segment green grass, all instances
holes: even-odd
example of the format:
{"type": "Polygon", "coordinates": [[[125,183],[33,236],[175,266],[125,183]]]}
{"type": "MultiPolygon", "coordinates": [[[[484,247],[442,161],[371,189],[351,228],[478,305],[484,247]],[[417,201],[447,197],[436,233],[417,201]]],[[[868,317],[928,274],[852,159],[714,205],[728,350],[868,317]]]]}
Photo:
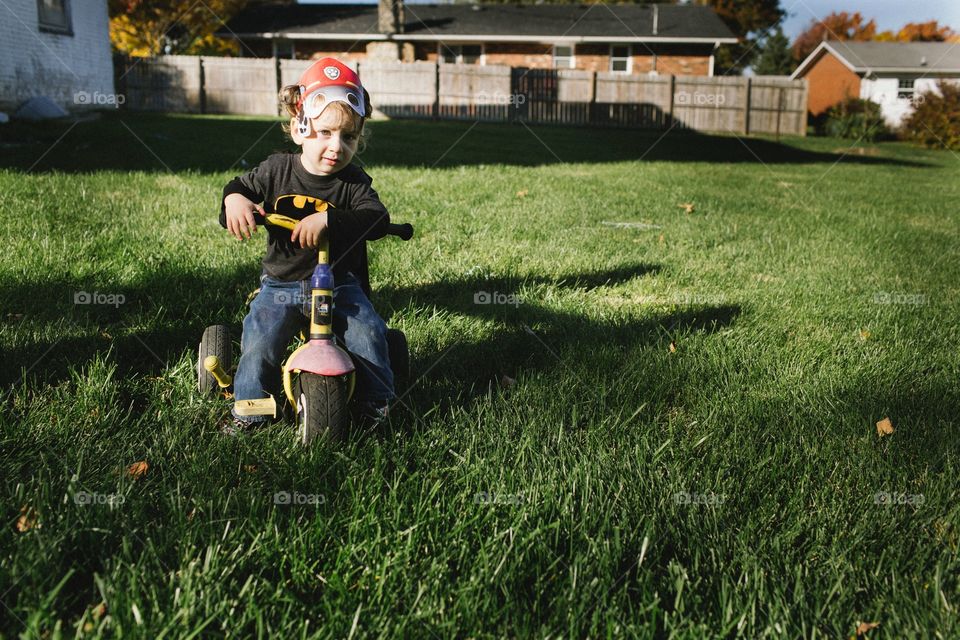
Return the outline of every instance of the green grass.
{"type": "Polygon", "coordinates": [[[254,286],[262,245],[233,241],[215,221],[220,190],[230,177],[286,144],[270,120],[125,114],[77,126],[3,126],[0,282],[3,404],[0,410],[3,527],[0,539],[0,634],[4,637],[447,637],[834,638],[853,636],[858,622],[880,622],[870,638],[960,638],[960,522],[957,432],[960,368],[960,157],[889,142],[845,154],[849,142],[827,139],[743,140],[733,137],[456,123],[376,122],[364,162],[395,219],[416,225],[416,239],[372,244],[375,304],[389,323],[407,332],[418,379],[389,428],[336,445],[299,449],[287,423],[236,442],[216,434],[227,402],[199,397],[193,385],[194,350],[204,325],[242,320],[244,295],[254,286]],[[125,296],[119,306],[72,304],[78,290],[125,296]],[[480,290],[520,297],[517,306],[473,304],[480,290]],[[317,505],[274,505],[278,491],[316,496],[317,505]],[[39,525],[21,533],[15,524],[24,505],[36,510],[39,525]],[[874,423],[890,416],[896,434],[879,439],[874,423]],[[140,459],[151,467],[138,481],[123,470],[140,459]],[[123,504],[77,504],[86,493],[123,504]],[[876,504],[883,491],[900,504],[876,504]]]}

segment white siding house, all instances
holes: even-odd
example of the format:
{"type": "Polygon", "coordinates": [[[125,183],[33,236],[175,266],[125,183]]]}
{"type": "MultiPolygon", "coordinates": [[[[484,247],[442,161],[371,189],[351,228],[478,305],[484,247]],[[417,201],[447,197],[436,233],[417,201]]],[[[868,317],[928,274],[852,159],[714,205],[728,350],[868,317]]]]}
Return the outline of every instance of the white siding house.
{"type": "Polygon", "coordinates": [[[894,127],[899,126],[903,119],[910,114],[916,101],[925,93],[936,90],[938,78],[918,77],[911,75],[902,75],[886,76],[878,75],[873,78],[864,78],[861,83],[860,97],[877,103],[881,105],[884,118],[888,124],[894,127]]]}
{"type": "Polygon", "coordinates": [[[111,99],[115,101],[112,57],[109,36],[107,0],[1,0],[0,5],[0,110],[11,111],[31,97],[46,95],[68,110],[74,111],[97,107],[109,107],[111,99]]]}
{"type": "Polygon", "coordinates": [[[807,78],[810,82],[810,103],[817,106],[815,113],[850,94],[880,104],[885,121],[896,128],[911,111],[919,98],[924,92],[935,91],[938,81],[960,83],[960,44],[941,42],[868,42],[828,41],[820,44],[800,65],[791,78],[807,78]]]}

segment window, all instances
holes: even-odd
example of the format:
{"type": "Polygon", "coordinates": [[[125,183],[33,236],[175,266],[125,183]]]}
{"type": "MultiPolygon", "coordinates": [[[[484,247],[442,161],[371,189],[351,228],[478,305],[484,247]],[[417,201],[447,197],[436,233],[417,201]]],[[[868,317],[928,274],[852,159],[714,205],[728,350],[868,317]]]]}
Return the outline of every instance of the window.
{"type": "Polygon", "coordinates": [[[441,43],[439,44],[440,56],[440,60],[445,63],[476,64],[482,64],[482,45],[448,45],[441,43]]]}
{"type": "Polygon", "coordinates": [[[575,64],[574,57],[574,47],[571,45],[555,45],[553,49],[553,68],[574,68],[575,64]]]}
{"type": "Polygon", "coordinates": [[[69,35],[73,35],[72,31],[69,6],[69,0],[37,0],[39,30],[44,31],[69,35]]]}
{"type": "Polygon", "coordinates": [[[610,72],[616,72],[629,73],[631,70],[631,49],[630,45],[611,45],[610,50],[610,72]]]}
{"type": "Polygon", "coordinates": [[[913,99],[915,91],[914,79],[899,79],[898,84],[898,99],[913,99]]]}

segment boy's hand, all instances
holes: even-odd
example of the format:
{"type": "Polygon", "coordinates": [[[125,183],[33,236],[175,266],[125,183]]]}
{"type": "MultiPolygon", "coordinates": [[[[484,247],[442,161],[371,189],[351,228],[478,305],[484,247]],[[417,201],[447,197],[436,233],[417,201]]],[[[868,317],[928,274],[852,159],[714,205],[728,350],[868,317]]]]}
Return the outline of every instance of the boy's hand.
{"type": "Polygon", "coordinates": [[[251,238],[251,232],[256,232],[256,224],[254,218],[255,211],[265,216],[264,209],[241,194],[234,193],[227,196],[224,201],[227,226],[228,231],[239,240],[251,238]]]}
{"type": "Polygon", "coordinates": [[[326,212],[319,212],[307,216],[298,222],[294,228],[291,235],[291,241],[295,243],[299,242],[301,248],[317,248],[320,243],[320,238],[327,228],[328,217],[326,212]]]}

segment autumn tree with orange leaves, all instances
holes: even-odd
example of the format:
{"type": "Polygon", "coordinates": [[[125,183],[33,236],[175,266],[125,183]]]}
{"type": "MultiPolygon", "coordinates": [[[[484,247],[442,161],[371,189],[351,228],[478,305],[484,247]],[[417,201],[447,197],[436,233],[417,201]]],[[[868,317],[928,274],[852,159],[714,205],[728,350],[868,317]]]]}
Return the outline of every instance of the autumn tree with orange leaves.
{"type": "Polygon", "coordinates": [[[863,41],[873,40],[877,33],[876,21],[872,19],[868,21],[858,12],[851,14],[844,12],[834,12],[819,21],[814,20],[806,30],[798,36],[793,45],[793,53],[795,60],[802,61],[819,46],[823,40],[863,41]]]}
{"type": "Polygon", "coordinates": [[[111,43],[115,51],[135,56],[149,56],[161,54],[200,54],[229,55],[239,53],[237,41],[216,36],[215,32],[247,4],[248,0],[152,0],[109,0],[110,32],[111,43]]]}
{"type": "Polygon", "coordinates": [[[940,26],[935,20],[923,23],[908,23],[898,32],[886,31],[877,35],[875,39],[879,41],[912,42],[940,42],[955,41],[958,35],[948,25],[940,26]]]}
{"type": "Polygon", "coordinates": [[[798,36],[793,45],[793,56],[796,61],[803,61],[823,40],[860,41],[912,42],[920,41],[929,42],[957,41],[959,35],[946,25],[940,26],[937,21],[921,23],[908,23],[896,33],[892,31],[877,32],[876,22],[872,18],[868,21],[858,12],[850,14],[845,12],[835,12],[819,21],[813,20],[807,30],[798,36]]]}

